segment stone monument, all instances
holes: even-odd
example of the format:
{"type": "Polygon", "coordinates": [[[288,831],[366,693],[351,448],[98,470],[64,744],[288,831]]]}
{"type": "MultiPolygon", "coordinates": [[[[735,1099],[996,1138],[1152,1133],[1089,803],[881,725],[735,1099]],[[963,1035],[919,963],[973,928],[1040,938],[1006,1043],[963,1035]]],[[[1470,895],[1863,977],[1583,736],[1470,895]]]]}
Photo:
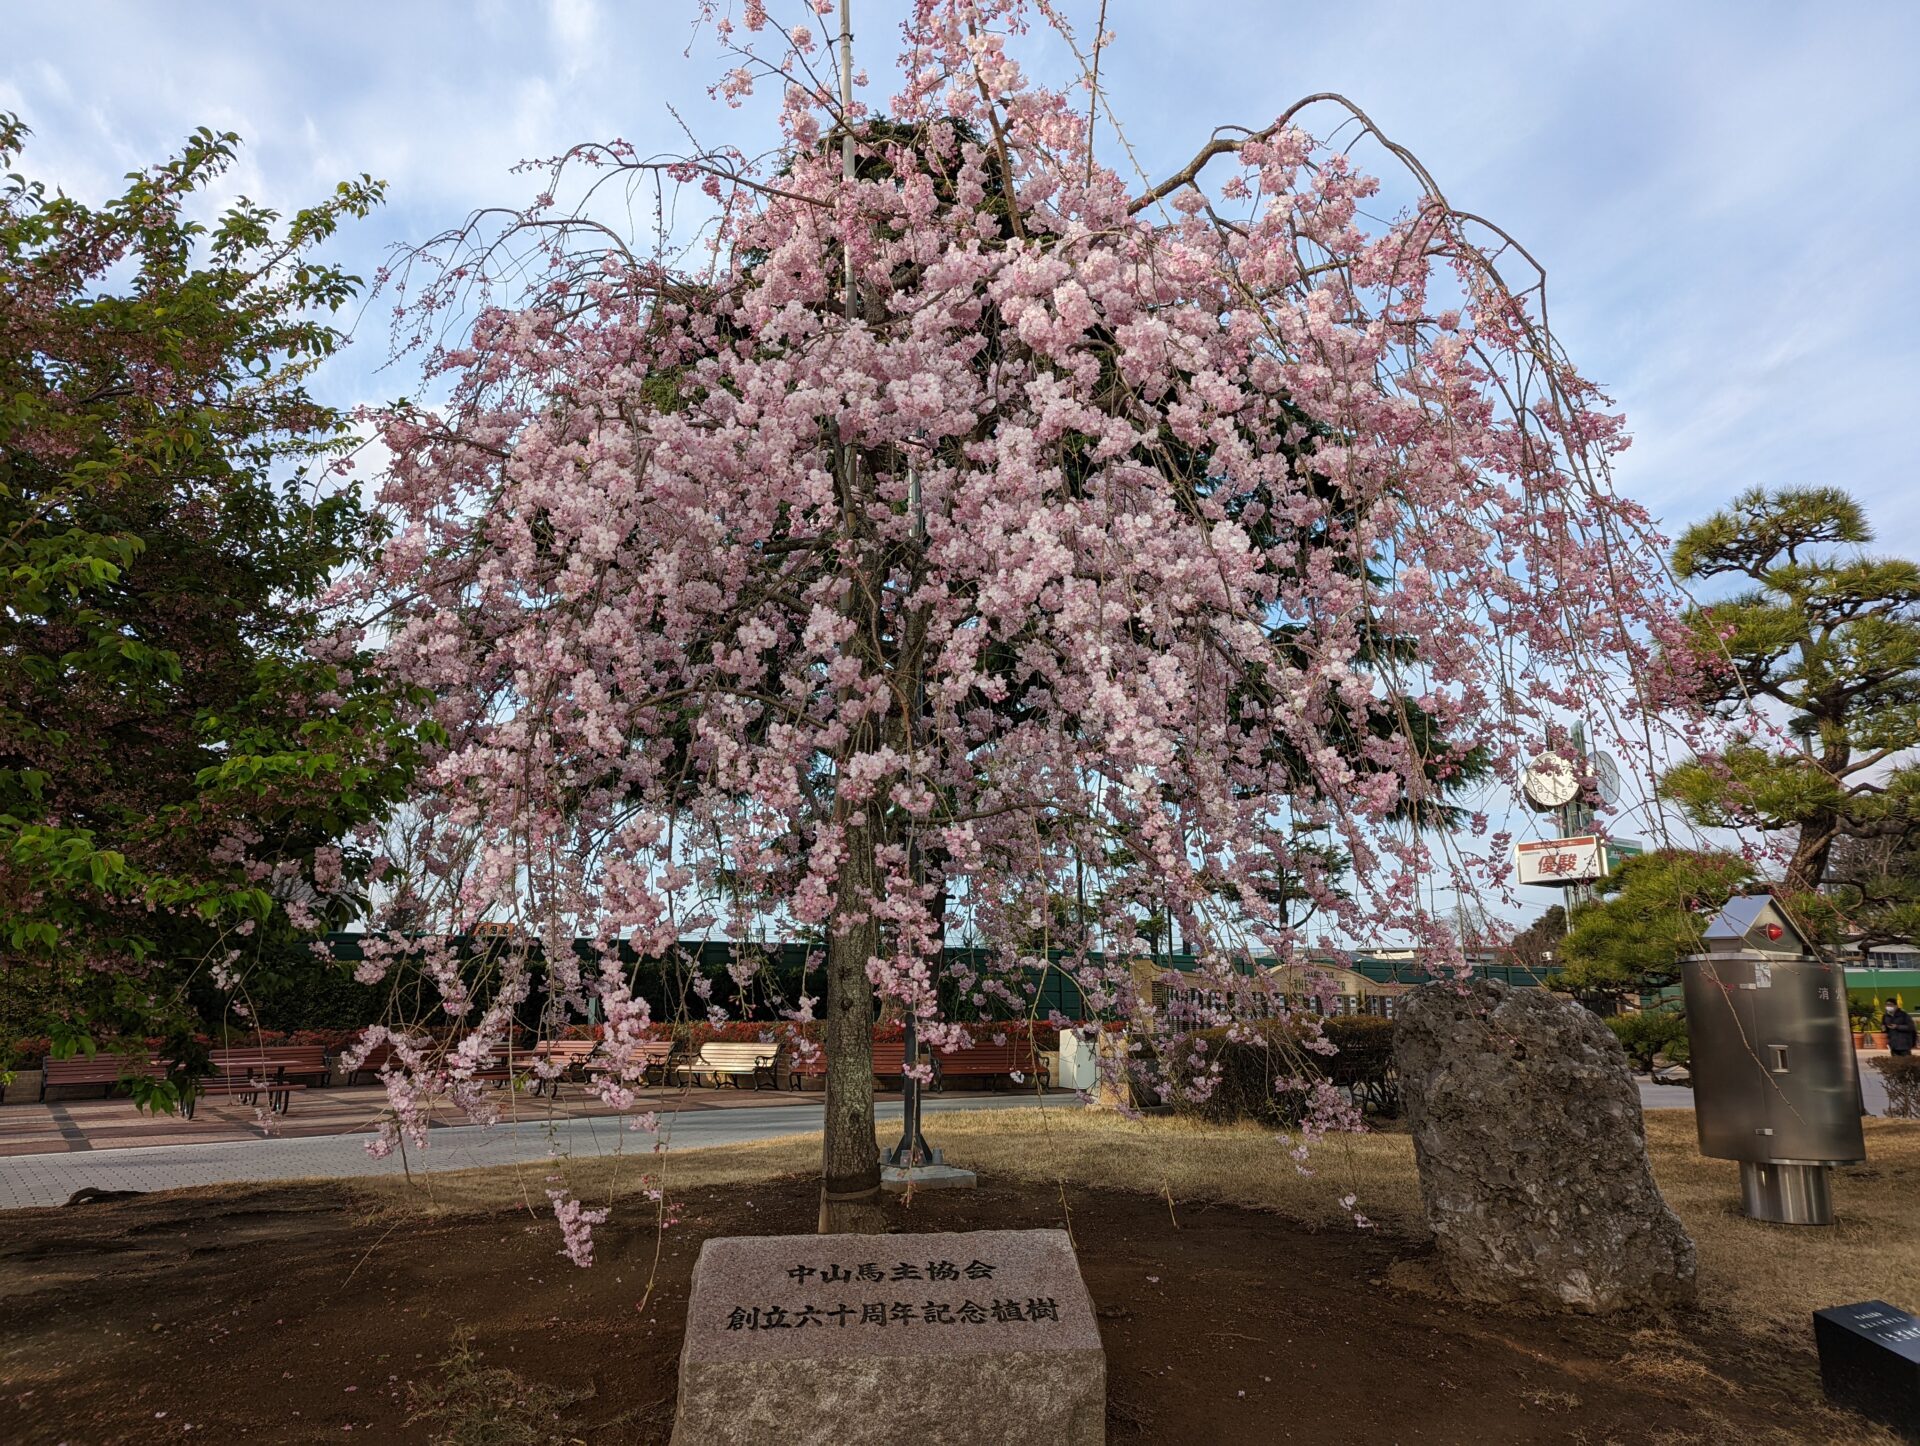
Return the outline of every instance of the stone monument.
{"type": "Polygon", "coordinates": [[[1104,1443],[1105,1361],[1093,1310],[1067,1235],[1058,1229],[903,1235],[835,1235],[723,1238],[706,1241],[695,1267],[681,1363],[673,1446],[730,1446],[734,1443],[946,1446],[1016,1439],[1080,1446],[1104,1443]]]}
{"type": "Polygon", "coordinates": [[[1690,1302],[1695,1294],[1695,1246],[1656,1188],[1648,1163],[1639,1096],[1619,1041],[1591,1011],[1543,992],[1482,979],[1469,985],[1433,982],[1406,997],[1395,1031],[1395,1054],[1412,1131],[1425,1213],[1446,1277],[1469,1300],[1529,1303],[1585,1313],[1690,1302]]]}

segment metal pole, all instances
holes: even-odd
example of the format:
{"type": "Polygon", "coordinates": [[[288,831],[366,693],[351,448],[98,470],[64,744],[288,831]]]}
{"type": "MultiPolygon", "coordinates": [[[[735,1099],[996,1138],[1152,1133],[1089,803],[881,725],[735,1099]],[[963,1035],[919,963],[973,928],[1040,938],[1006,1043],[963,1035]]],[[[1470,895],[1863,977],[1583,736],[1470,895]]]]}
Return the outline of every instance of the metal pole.
{"type": "MultiPolygon", "coordinates": [[[[841,0],[839,11],[840,82],[843,179],[850,182],[855,177],[854,142],[851,130],[851,107],[853,102],[851,0],[841,0]]],[[[848,283],[848,308],[851,316],[851,293],[852,268],[850,245],[846,255],[846,271],[848,283]]]]}
{"type": "MultiPolygon", "coordinates": [[[[919,1082],[909,1073],[903,1077],[902,1095],[903,1105],[903,1132],[899,1142],[886,1158],[888,1165],[901,1168],[944,1163],[941,1153],[928,1145],[921,1130],[921,1094],[919,1082]]],[[[917,1020],[911,1013],[905,1023],[904,1064],[909,1071],[918,1064],[917,1020]]]]}
{"type": "MultiPolygon", "coordinates": [[[[906,1021],[902,1063],[907,1071],[902,1083],[903,1129],[900,1141],[888,1157],[888,1163],[899,1168],[942,1163],[941,1153],[927,1145],[922,1129],[922,1100],[920,1083],[911,1072],[918,1064],[917,1013],[909,1012],[906,1021]]],[[[924,547],[926,536],[925,514],[918,468],[910,464],[908,470],[909,503],[914,522],[916,540],[924,547]]],[[[908,726],[915,735],[924,707],[924,667],[916,660],[913,695],[913,712],[908,726]]],[[[921,853],[916,829],[909,833],[910,875],[917,884],[921,882],[921,853]]]]}
{"type": "MultiPolygon", "coordinates": [[[[1582,794],[1578,794],[1565,806],[1562,825],[1563,837],[1570,837],[1587,833],[1591,829],[1593,815],[1582,794]]],[[[1576,719],[1572,727],[1571,739],[1576,758],[1576,768],[1583,776],[1586,772],[1587,749],[1583,721],[1576,719]]],[[[1569,900],[1570,905],[1584,904],[1593,900],[1593,891],[1591,883],[1581,882],[1571,886],[1569,900]]]]}

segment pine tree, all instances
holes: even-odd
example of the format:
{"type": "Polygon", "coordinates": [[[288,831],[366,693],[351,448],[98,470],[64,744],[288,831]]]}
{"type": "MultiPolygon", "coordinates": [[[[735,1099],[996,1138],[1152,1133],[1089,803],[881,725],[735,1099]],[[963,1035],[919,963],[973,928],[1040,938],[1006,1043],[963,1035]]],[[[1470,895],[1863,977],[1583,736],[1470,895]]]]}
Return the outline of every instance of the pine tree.
{"type": "Polygon", "coordinates": [[[1920,742],[1920,567],[1909,560],[1873,557],[1866,550],[1874,536],[1858,503],[1838,488],[1791,488],[1745,493],[1728,509],[1686,531],[1673,551],[1673,568],[1682,579],[1736,578],[1748,584],[1730,597],[1697,606],[1689,616],[1713,703],[1729,718],[1756,704],[1765,712],[1785,711],[1785,727],[1799,747],[1776,747],[1754,737],[1676,767],[1663,781],[1663,792],[1703,826],[1795,833],[1794,851],[1784,881],[1788,892],[1810,894],[1827,881],[1836,843],[1845,838],[1898,841],[1920,830],[1920,771],[1902,758],[1920,742]]]}

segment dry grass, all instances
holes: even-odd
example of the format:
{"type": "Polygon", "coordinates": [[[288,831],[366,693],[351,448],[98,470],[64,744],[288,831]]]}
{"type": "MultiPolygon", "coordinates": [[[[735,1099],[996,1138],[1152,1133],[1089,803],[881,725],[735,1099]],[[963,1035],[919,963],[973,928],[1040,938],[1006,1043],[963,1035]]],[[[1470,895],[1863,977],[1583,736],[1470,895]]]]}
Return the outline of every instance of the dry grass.
{"type": "Polygon", "coordinates": [[[1740,1213],[1738,1165],[1699,1156],[1692,1111],[1661,1110],[1646,1114],[1650,1153],[1661,1190],[1696,1241],[1703,1303],[1805,1334],[1811,1310],[1839,1303],[1882,1297],[1911,1308],[1920,1306],[1920,1121],[1865,1119],[1868,1164],[1836,1170],[1833,1188],[1837,1224],[1830,1228],[1787,1227],[1754,1222],[1740,1213]]]}
{"type": "Polygon", "coordinates": [[[785,1176],[819,1171],[821,1140],[817,1134],[656,1154],[638,1144],[631,1153],[612,1157],[581,1157],[458,1171],[432,1171],[412,1177],[377,1177],[352,1180],[350,1189],[358,1201],[382,1214],[404,1214],[416,1211],[463,1213],[518,1207],[549,1211],[545,1191],[559,1179],[576,1196],[589,1204],[618,1202],[624,1210],[646,1202],[645,1191],[663,1184],[669,1192],[706,1187],[756,1183],[785,1176]]]}
{"type": "MultiPolygon", "coordinates": [[[[1336,1138],[1317,1143],[1305,1176],[1269,1131],[1162,1119],[1130,1121],[1110,1113],[1049,1108],[940,1114],[929,1121],[929,1133],[951,1161],[996,1178],[1029,1180],[1038,1185],[1115,1188],[1165,1196],[1176,1215],[1182,1202],[1209,1201],[1267,1210],[1313,1224],[1339,1225],[1345,1218],[1338,1197],[1355,1194],[1361,1210],[1389,1232],[1419,1234],[1419,1201],[1410,1138],[1402,1132],[1336,1138]]],[[[1869,1165],[1838,1171],[1834,1190],[1839,1223],[1829,1230],[1774,1226],[1748,1221],[1739,1212],[1737,1166],[1698,1155],[1691,1111],[1664,1110],[1646,1114],[1651,1157],[1661,1188],[1698,1246],[1702,1304],[1734,1314],[1749,1328],[1788,1330],[1803,1340],[1809,1311],[1838,1302],[1882,1297],[1911,1306],[1920,1300],[1920,1121],[1866,1120],[1869,1165]]],[[[563,1165],[568,1184],[583,1200],[622,1199],[630,1209],[647,1173],[664,1170],[669,1190],[755,1182],[818,1169],[818,1135],[618,1160],[574,1160],[563,1165]]],[[[386,1213],[425,1208],[463,1212],[530,1203],[544,1210],[547,1177],[556,1164],[431,1175],[424,1186],[386,1180],[354,1182],[355,1193],[386,1213]]],[[[1654,1349],[1647,1356],[1672,1363],[1672,1352],[1654,1349]]]]}
{"type": "Polygon", "coordinates": [[[929,1122],[929,1133],[951,1162],[996,1177],[1136,1191],[1169,1197],[1173,1203],[1204,1200],[1272,1211],[1313,1224],[1344,1224],[1349,1219],[1337,1200],[1352,1193],[1368,1217],[1391,1229],[1413,1229],[1418,1223],[1420,1205],[1409,1136],[1389,1133],[1331,1137],[1314,1144],[1304,1173],[1270,1130],[1252,1126],[1217,1126],[1164,1118],[1134,1121],[1106,1112],[1031,1109],[944,1115],[929,1122]]]}

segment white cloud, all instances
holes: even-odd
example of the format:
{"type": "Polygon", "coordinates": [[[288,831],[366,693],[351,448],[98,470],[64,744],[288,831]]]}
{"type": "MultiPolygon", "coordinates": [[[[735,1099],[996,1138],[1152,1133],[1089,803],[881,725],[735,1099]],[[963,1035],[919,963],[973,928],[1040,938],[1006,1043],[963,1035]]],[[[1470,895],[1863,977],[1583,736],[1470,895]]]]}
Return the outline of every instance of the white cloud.
{"type": "Polygon", "coordinates": [[[556,47],[563,60],[569,78],[577,76],[595,66],[602,57],[600,12],[595,0],[550,0],[550,24],[556,47]]]}
{"type": "MultiPolygon", "coordinates": [[[[1579,364],[1617,395],[1638,438],[1617,476],[1676,532],[1745,486],[1832,481],[1864,499],[1889,550],[1920,555],[1908,419],[1920,387],[1920,296],[1906,275],[1920,218],[1920,7],[1635,3],[1571,8],[1522,0],[1393,0],[1312,8],[1249,0],[1208,0],[1202,25],[1195,6],[1110,6],[1118,38],[1101,71],[1146,171],[1157,178],[1179,167],[1219,122],[1259,124],[1308,91],[1344,90],[1427,161],[1453,200],[1502,221],[1547,264],[1557,332],[1579,364]]],[[[165,156],[198,124],[240,130],[248,144],[222,195],[244,192],[283,210],[312,201],[337,179],[367,171],[392,183],[390,206],[340,239],[338,255],[369,275],[395,243],[422,240],[484,205],[523,204],[537,187],[510,167],[585,139],[624,136],[649,152],[686,144],[670,105],[707,141],[764,149],[770,92],[736,113],[705,98],[723,64],[700,42],[687,58],[693,0],[368,3],[276,7],[216,0],[189,7],[70,0],[9,9],[0,101],[35,127],[24,169],[97,200],[129,169],[165,156]]],[[[407,368],[385,371],[379,320],[322,377],[335,401],[369,400],[411,389],[407,368]]],[[[876,96],[886,95],[902,0],[857,0],[858,44],[876,96]]],[[[1072,79],[1063,47],[1029,51],[1029,69],[1056,84],[1072,79]]],[[[1092,0],[1067,0],[1083,40],[1094,28],[1092,0]]]]}

